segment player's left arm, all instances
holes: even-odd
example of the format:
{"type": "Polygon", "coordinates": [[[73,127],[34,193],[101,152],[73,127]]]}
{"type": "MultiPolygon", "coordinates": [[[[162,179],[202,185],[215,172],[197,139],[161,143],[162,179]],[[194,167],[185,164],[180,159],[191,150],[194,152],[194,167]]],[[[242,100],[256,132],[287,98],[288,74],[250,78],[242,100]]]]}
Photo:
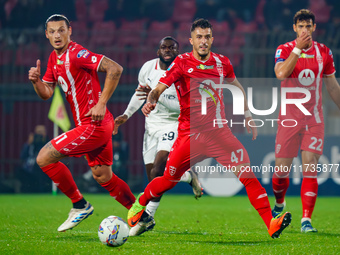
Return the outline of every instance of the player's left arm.
{"type": "Polygon", "coordinates": [[[124,68],[114,61],[104,56],[98,68],[98,72],[106,72],[106,76],[102,93],[97,104],[92,108],[90,110],[86,115],[86,116],[90,116],[91,115],[93,120],[103,120],[105,115],[106,109],[106,105],[116,88],[118,84],[120,78],[124,68]]]}
{"type": "Polygon", "coordinates": [[[330,96],[333,101],[338,107],[340,110],[340,88],[339,84],[336,79],[334,73],[333,75],[325,76],[324,77],[323,76],[326,87],[326,88],[330,96]]]}
{"type": "Polygon", "coordinates": [[[244,96],[244,105],[245,123],[248,133],[251,133],[252,131],[253,137],[252,135],[252,140],[255,140],[257,136],[257,129],[254,122],[253,121],[252,116],[249,110],[248,104],[247,103],[247,99],[245,91],[243,87],[237,79],[236,77],[234,80],[234,81],[231,82],[231,84],[239,88],[242,92],[244,96]],[[250,124],[252,125],[249,125],[250,124]]]}

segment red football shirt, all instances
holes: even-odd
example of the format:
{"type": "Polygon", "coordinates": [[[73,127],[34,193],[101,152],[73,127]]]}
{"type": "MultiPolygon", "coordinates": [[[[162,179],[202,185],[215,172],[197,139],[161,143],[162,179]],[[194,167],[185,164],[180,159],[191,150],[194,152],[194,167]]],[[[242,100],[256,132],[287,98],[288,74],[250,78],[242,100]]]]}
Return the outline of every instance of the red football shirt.
{"type": "MultiPolygon", "coordinates": [[[[197,133],[214,129],[214,119],[225,119],[225,108],[223,100],[223,89],[215,87],[215,84],[222,84],[226,77],[229,83],[235,80],[235,76],[233,68],[228,58],[222,55],[211,52],[210,58],[204,62],[196,59],[191,52],[180,55],[175,59],[163,76],[159,81],[169,87],[173,83],[176,88],[180,104],[179,127],[179,132],[192,133],[197,133]],[[206,90],[211,98],[208,98],[206,105],[206,115],[202,114],[202,93],[206,93],[206,90]]],[[[228,126],[225,124],[221,124],[216,127],[228,126]]]]}
{"type": "Polygon", "coordinates": [[[76,126],[93,123],[98,124],[105,124],[113,118],[107,108],[103,121],[92,121],[91,116],[84,116],[98,101],[101,94],[101,89],[97,73],[99,65],[103,58],[103,55],[93,53],[89,51],[82,46],[74,42],[70,42],[69,46],[65,52],[58,57],[54,50],[50,55],[48,62],[47,69],[43,79],[44,82],[53,83],[59,82],[58,83],[64,92],[67,100],[71,107],[74,121],[76,126]]]}
{"type": "MultiPolygon", "coordinates": [[[[298,125],[310,125],[318,123],[323,123],[322,100],[322,77],[334,74],[335,72],[333,57],[331,50],[323,44],[313,41],[312,46],[308,49],[302,50],[301,54],[291,75],[281,83],[281,87],[298,87],[308,89],[311,93],[311,99],[302,105],[313,115],[304,115],[295,105],[287,104],[287,114],[283,116],[280,110],[279,120],[288,119],[295,119],[298,123],[298,125]]],[[[296,41],[291,41],[278,47],[275,56],[275,62],[277,63],[285,61],[292,51],[296,44],[296,41]]],[[[306,96],[301,93],[288,93],[287,98],[303,98],[306,96]]]]}

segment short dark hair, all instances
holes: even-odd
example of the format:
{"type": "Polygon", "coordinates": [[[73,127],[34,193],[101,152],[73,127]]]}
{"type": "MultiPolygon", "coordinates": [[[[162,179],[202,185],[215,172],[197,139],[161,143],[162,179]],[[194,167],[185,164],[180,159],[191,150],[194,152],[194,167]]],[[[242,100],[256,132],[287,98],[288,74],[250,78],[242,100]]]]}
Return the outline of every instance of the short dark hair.
{"type": "Polygon", "coordinates": [[[212,25],[208,20],[201,18],[197,19],[193,22],[193,23],[190,30],[192,32],[198,27],[202,28],[203,29],[209,28],[212,29],[212,25]]]}
{"type": "Polygon", "coordinates": [[[167,40],[171,40],[176,43],[178,48],[179,48],[179,43],[178,42],[174,37],[170,36],[165,36],[167,37],[162,38],[159,43],[159,48],[161,46],[162,42],[163,41],[167,40]]]}
{"type": "Polygon", "coordinates": [[[46,20],[45,25],[45,29],[47,29],[47,23],[51,21],[60,21],[64,20],[66,23],[68,28],[70,27],[70,23],[66,16],[59,14],[54,14],[52,15],[46,20]]]}
{"type": "Polygon", "coordinates": [[[296,13],[293,20],[294,20],[294,24],[297,24],[298,21],[309,21],[311,18],[312,20],[313,25],[315,22],[315,17],[314,13],[307,9],[302,9],[296,13]]]}

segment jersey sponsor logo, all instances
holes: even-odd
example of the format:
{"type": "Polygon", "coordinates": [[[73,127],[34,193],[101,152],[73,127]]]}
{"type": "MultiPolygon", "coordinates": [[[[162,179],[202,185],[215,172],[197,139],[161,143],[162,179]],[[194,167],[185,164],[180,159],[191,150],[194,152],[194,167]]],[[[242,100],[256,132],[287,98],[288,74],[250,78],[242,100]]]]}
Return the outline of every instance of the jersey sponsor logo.
{"type": "Polygon", "coordinates": [[[90,54],[90,52],[86,51],[86,52],[83,56],[83,58],[87,58],[90,54]]]}
{"type": "Polygon", "coordinates": [[[301,85],[302,84],[304,86],[308,86],[312,84],[313,83],[315,79],[315,75],[313,71],[309,69],[305,69],[301,71],[298,76],[298,79],[301,85]]]}
{"type": "Polygon", "coordinates": [[[65,93],[67,92],[68,88],[67,81],[66,83],[65,79],[61,76],[58,77],[58,82],[60,86],[65,93]]]}
{"type": "Polygon", "coordinates": [[[79,58],[83,56],[87,51],[88,50],[82,49],[84,50],[80,50],[77,55],[77,58],[79,58]]]}
{"type": "Polygon", "coordinates": [[[194,69],[193,68],[190,68],[190,70],[189,68],[187,72],[189,73],[192,73],[194,69]]]}
{"type": "Polygon", "coordinates": [[[164,94],[163,92],[163,97],[169,100],[173,100],[177,98],[173,95],[171,94],[164,94]]]}
{"type": "Polygon", "coordinates": [[[286,60],[282,58],[278,58],[276,61],[276,63],[283,62],[286,60]]]}
{"type": "Polygon", "coordinates": [[[276,51],[275,58],[276,58],[280,57],[282,50],[283,49],[279,49],[276,51]]]}
{"type": "Polygon", "coordinates": [[[61,65],[65,62],[58,59],[57,60],[57,65],[61,65]]]}
{"type": "Polygon", "coordinates": [[[97,61],[97,57],[96,56],[92,56],[91,61],[94,63],[98,62],[97,61]]]}
{"type": "Polygon", "coordinates": [[[196,66],[196,68],[201,70],[212,69],[214,68],[214,65],[206,66],[208,65],[199,64],[201,65],[196,66]]]}
{"type": "Polygon", "coordinates": [[[316,56],[314,55],[309,55],[305,53],[302,53],[299,58],[313,58],[316,56]]]}
{"type": "Polygon", "coordinates": [[[176,63],[172,63],[168,68],[167,71],[171,71],[170,70],[174,65],[176,63]]]}

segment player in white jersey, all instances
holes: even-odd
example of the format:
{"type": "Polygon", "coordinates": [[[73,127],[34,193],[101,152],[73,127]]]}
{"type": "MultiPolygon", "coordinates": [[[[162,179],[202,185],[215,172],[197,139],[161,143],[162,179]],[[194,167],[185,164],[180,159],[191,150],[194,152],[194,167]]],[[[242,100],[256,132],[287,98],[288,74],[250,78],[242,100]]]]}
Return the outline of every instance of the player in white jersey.
{"type": "MultiPolygon", "coordinates": [[[[163,94],[154,110],[145,121],[145,131],[143,145],[143,157],[149,182],[155,178],[163,175],[168,156],[172,146],[177,137],[178,121],[180,110],[176,89],[172,86],[163,94]]],[[[158,58],[146,62],[141,69],[138,77],[139,83],[138,87],[133,95],[127,108],[124,113],[115,119],[115,125],[114,134],[118,133],[118,127],[127,121],[143,104],[149,91],[155,88],[159,80],[179,53],[178,50],[178,42],[172,37],[167,36],[160,41],[159,48],[157,52],[158,58]]],[[[183,174],[181,181],[189,183],[192,187],[196,198],[200,197],[202,193],[202,189],[195,174],[191,169],[183,174]]],[[[130,236],[140,235],[142,233],[153,228],[155,224],[154,220],[153,222],[140,222],[130,230],[130,236]]],[[[146,207],[146,212],[150,215],[154,216],[159,205],[160,197],[152,200],[146,207]]]]}

